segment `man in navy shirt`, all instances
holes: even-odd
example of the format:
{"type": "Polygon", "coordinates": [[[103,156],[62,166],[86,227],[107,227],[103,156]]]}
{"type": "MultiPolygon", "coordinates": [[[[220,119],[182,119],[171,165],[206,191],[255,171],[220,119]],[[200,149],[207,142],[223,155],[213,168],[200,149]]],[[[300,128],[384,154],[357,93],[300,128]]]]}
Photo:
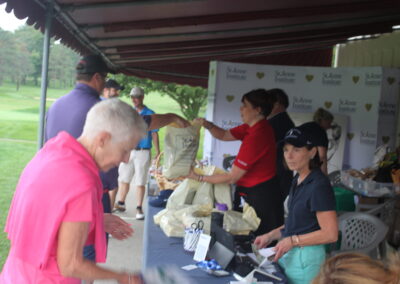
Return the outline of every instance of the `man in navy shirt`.
{"type": "MultiPolygon", "coordinates": [[[[269,91],[272,91],[276,98],[276,101],[270,115],[267,118],[274,131],[276,141],[278,142],[284,139],[287,132],[295,126],[293,122],[288,114],[286,110],[289,105],[289,100],[287,94],[281,89],[273,89],[269,91]]],[[[288,195],[292,182],[293,176],[293,172],[289,170],[284,166],[283,147],[283,143],[277,143],[277,156],[276,163],[277,175],[284,199],[288,195]]]]}
{"type": "MultiPolygon", "coordinates": [[[[156,153],[156,157],[160,154],[158,130],[150,130],[147,134],[139,143],[135,149],[131,153],[130,159],[128,163],[121,163],[119,169],[120,194],[118,202],[115,204],[115,208],[122,212],[126,210],[125,204],[125,200],[128,193],[131,181],[133,181],[136,188],[137,203],[136,212],[136,220],[143,220],[144,218],[142,207],[145,191],[145,186],[147,182],[149,168],[151,161],[151,152],[152,144],[154,144],[156,153]]],[[[142,116],[155,114],[154,112],[143,103],[144,97],[144,90],[138,86],[131,89],[130,95],[134,107],[142,116]]]]}

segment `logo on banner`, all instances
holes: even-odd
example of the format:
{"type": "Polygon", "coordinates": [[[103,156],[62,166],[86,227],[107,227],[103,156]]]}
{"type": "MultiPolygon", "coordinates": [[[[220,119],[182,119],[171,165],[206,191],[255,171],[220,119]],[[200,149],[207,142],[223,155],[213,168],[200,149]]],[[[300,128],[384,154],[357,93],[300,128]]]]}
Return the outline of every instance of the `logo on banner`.
{"type": "Polygon", "coordinates": [[[308,82],[311,82],[313,80],[314,76],[315,75],[307,74],[305,77],[308,82]]]}
{"type": "Polygon", "coordinates": [[[227,94],[226,99],[228,102],[232,102],[233,101],[235,97],[232,95],[228,95],[227,94]]]}
{"type": "Polygon", "coordinates": [[[213,69],[212,70],[211,68],[210,73],[212,77],[215,73],[215,70],[213,69]]]}
{"type": "Polygon", "coordinates": [[[280,83],[291,84],[295,83],[296,79],[296,74],[293,72],[291,72],[283,70],[279,71],[280,70],[276,70],[275,73],[275,82],[280,83]]]}
{"type": "Polygon", "coordinates": [[[372,104],[368,103],[366,104],[365,105],[365,109],[368,111],[370,111],[372,107],[372,104]]]}
{"type": "Polygon", "coordinates": [[[326,101],[324,104],[324,106],[328,109],[330,109],[332,105],[332,102],[330,101],[326,101]]]}
{"type": "Polygon", "coordinates": [[[311,111],[312,109],[312,99],[305,98],[301,97],[294,96],[293,99],[292,104],[292,108],[298,110],[307,111],[311,111]]]}
{"type": "Polygon", "coordinates": [[[240,125],[243,123],[241,122],[239,122],[231,120],[222,120],[221,127],[221,128],[225,129],[229,129],[240,125]]]}
{"type": "Polygon", "coordinates": [[[393,77],[389,77],[388,76],[387,81],[389,84],[390,85],[391,85],[395,82],[395,78],[393,77]]]}
{"type": "Polygon", "coordinates": [[[333,86],[337,86],[341,85],[342,81],[342,75],[340,74],[329,72],[323,72],[322,75],[322,84],[324,85],[333,86]]]}
{"type": "Polygon", "coordinates": [[[232,80],[246,80],[247,78],[247,70],[238,68],[236,67],[227,66],[227,69],[226,78],[232,80]]]}
{"type": "Polygon", "coordinates": [[[353,139],[354,135],[354,133],[347,133],[347,138],[351,141],[353,139]]]}
{"type": "Polygon", "coordinates": [[[377,136],[376,133],[370,132],[372,131],[365,130],[361,130],[360,133],[360,143],[363,144],[370,145],[374,145],[376,144],[376,140],[377,136]]]}
{"type": "Polygon", "coordinates": [[[356,111],[357,103],[356,101],[353,101],[345,99],[344,100],[340,99],[339,102],[339,109],[338,107],[339,112],[344,113],[352,113],[356,111]]]}
{"type": "Polygon", "coordinates": [[[352,76],[352,80],[354,84],[358,83],[358,82],[360,78],[359,76],[352,76]]]}
{"type": "Polygon", "coordinates": [[[368,72],[368,73],[365,74],[365,85],[368,86],[379,86],[381,85],[382,75],[380,74],[368,72]]]}
{"type": "Polygon", "coordinates": [[[392,103],[384,102],[380,102],[379,105],[379,115],[387,116],[391,116],[394,117],[396,112],[396,105],[392,103]]]}
{"type": "Polygon", "coordinates": [[[265,73],[263,72],[258,72],[257,71],[256,76],[258,79],[262,79],[265,75],[265,73]]]}

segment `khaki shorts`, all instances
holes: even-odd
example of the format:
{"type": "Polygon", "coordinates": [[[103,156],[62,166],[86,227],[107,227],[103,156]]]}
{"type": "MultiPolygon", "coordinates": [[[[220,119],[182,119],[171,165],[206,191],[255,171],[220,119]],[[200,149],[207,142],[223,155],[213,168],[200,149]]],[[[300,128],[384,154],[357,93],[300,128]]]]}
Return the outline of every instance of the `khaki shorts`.
{"type": "Polygon", "coordinates": [[[148,179],[148,173],[150,165],[151,154],[150,150],[132,150],[130,156],[128,163],[120,163],[118,173],[119,173],[118,182],[129,183],[133,182],[133,185],[138,186],[146,186],[148,179]]]}

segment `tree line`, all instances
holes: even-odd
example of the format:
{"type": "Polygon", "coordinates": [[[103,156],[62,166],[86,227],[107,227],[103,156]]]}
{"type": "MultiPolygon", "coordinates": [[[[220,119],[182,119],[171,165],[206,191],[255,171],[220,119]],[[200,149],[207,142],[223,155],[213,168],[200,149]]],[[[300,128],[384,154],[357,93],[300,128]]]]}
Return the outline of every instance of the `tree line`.
{"type": "MultiPolygon", "coordinates": [[[[32,84],[39,87],[40,82],[43,52],[43,34],[39,31],[28,25],[24,25],[14,32],[5,31],[0,28],[0,86],[4,80],[8,80],[15,84],[17,91],[21,85],[32,84]]],[[[49,86],[56,88],[64,88],[73,86],[74,82],[74,66],[78,60],[79,55],[70,49],[52,39],[50,43],[49,74],[49,86]]]]}
{"type": "MultiPolygon", "coordinates": [[[[43,47],[44,36],[41,32],[28,25],[25,25],[13,32],[6,31],[0,28],[0,86],[5,81],[10,81],[15,84],[17,90],[23,85],[32,84],[39,87],[42,69],[43,47]]],[[[178,103],[184,116],[190,120],[198,116],[200,109],[205,107],[207,98],[207,90],[203,88],[155,81],[120,74],[113,76],[117,81],[129,88],[136,86],[141,86],[146,92],[157,91],[162,95],[166,95],[170,97],[178,103]]],[[[55,88],[72,88],[75,83],[75,66],[79,59],[79,54],[51,38],[50,45],[50,51],[48,81],[49,86],[55,88]]],[[[129,91],[124,93],[127,95],[129,91]]]]}

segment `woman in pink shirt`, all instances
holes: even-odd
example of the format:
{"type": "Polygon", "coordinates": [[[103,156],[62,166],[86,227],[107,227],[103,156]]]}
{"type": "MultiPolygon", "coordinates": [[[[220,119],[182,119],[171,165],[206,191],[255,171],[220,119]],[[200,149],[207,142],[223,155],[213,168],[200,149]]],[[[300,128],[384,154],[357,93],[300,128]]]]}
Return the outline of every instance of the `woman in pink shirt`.
{"type": "Polygon", "coordinates": [[[22,173],[13,198],[8,217],[5,230],[11,243],[9,254],[0,277],[0,284],[33,283],[52,283],[79,284],[81,280],[114,279],[121,283],[142,283],[140,276],[123,272],[115,272],[98,266],[93,262],[84,259],[82,252],[85,245],[94,245],[96,250],[96,262],[104,262],[106,254],[105,232],[111,233],[114,238],[124,239],[130,236],[133,232],[128,223],[116,216],[110,214],[104,215],[101,201],[102,187],[98,170],[106,171],[128,160],[130,152],[145,133],[147,128],[142,118],[128,105],[115,98],[97,103],[88,113],[82,135],[77,140],[66,132],[61,132],[47,143],[28,164],[22,173]]]}

